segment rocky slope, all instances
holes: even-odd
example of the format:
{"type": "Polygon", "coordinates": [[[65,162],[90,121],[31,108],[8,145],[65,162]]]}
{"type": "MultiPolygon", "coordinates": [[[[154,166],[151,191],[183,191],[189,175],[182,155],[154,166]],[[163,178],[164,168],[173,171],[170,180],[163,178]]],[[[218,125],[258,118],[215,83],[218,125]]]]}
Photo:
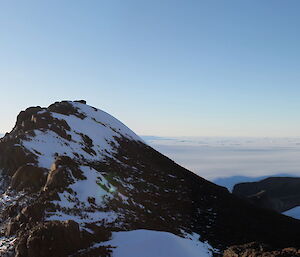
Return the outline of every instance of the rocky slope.
{"type": "MultiPolygon", "coordinates": [[[[201,249],[205,249],[206,256],[221,255],[226,248],[255,241],[259,244],[267,244],[271,251],[286,247],[300,247],[300,221],[279,214],[271,211],[258,208],[231,194],[225,189],[207,181],[180,166],[147,145],[134,133],[123,124],[105,112],[87,105],[82,101],[65,101],[52,104],[48,108],[30,107],[18,115],[16,124],[12,131],[4,136],[0,142],[0,194],[0,250],[1,256],[33,257],[54,256],[118,256],[116,241],[122,233],[130,233],[136,236],[142,231],[161,231],[161,236],[169,242],[183,238],[194,238],[201,249]]],[[[225,256],[236,256],[231,247],[231,252],[225,256]]]]}
{"type": "Polygon", "coordinates": [[[270,177],[257,182],[253,182],[241,183],[235,185],[233,189],[233,194],[244,198],[248,200],[252,203],[263,208],[266,208],[274,210],[278,212],[284,212],[300,205],[300,178],[290,177],[270,177]]]}

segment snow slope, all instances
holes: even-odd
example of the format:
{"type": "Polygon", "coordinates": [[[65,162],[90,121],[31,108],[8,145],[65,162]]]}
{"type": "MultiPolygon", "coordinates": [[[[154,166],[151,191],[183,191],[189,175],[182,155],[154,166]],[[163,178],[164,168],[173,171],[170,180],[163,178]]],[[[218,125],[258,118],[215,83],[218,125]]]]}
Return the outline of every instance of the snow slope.
{"type": "Polygon", "coordinates": [[[148,230],[132,230],[134,231],[118,232],[114,232],[111,241],[106,242],[101,245],[108,245],[115,246],[116,248],[113,253],[113,257],[188,257],[211,257],[213,250],[209,244],[198,241],[200,235],[194,234],[189,238],[183,238],[167,232],[154,231],[148,230]]]}
{"type": "Polygon", "coordinates": [[[95,170],[90,167],[85,166],[81,166],[80,169],[83,173],[86,178],[85,180],[78,180],[69,186],[69,190],[59,194],[60,200],[52,202],[60,207],[60,211],[57,211],[53,213],[48,213],[48,220],[67,220],[71,219],[77,221],[82,227],[85,222],[95,222],[104,220],[107,222],[114,222],[117,217],[117,214],[112,212],[104,212],[99,210],[95,212],[93,208],[97,205],[100,207],[105,206],[105,202],[114,197],[120,197],[121,200],[126,197],[117,192],[114,194],[115,189],[105,178],[105,177],[95,170]],[[95,199],[95,201],[92,205],[87,199],[95,199]],[[75,212],[80,208],[81,212],[75,212]],[[72,194],[67,191],[71,190],[72,194]],[[66,213],[73,213],[71,215],[66,213]]]}

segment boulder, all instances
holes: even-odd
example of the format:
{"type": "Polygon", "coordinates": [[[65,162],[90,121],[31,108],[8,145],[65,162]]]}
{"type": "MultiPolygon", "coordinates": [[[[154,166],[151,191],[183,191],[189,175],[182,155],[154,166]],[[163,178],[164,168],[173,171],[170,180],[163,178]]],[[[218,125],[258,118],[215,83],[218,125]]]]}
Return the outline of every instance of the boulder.
{"type": "Polygon", "coordinates": [[[61,155],[63,156],[57,156],[54,163],[53,163],[51,167],[51,171],[53,171],[57,169],[62,166],[67,166],[71,168],[77,168],[78,166],[78,164],[72,159],[68,156],[61,155]]]}
{"type": "Polygon", "coordinates": [[[16,190],[19,191],[24,190],[28,190],[32,192],[36,192],[40,190],[42,188],[46,181],[45,169],[28,164],[26,164],[17,169],[17,170],[13,176],[11,182],[11,188],[16,190]]]}
{"type": "Polygon", "coordinates": [[[36,159],[35,155],[25,152],[23,148],[19,146],[18,147],[18,142],[14,140],[8,141],[9,139],[5,139],[7,140],[0,141],[0,165],[1,167],[9,177],[13,176],[16,170],[20,167],[28,163],[32,163],[30,164],[36,163],[36,159]]]}
{"type": "Polygon", "coordinates": [[[77,111],[72,105],[72,104],[66,101],[61,101],[63,102],[55,102],[55,103],[50,105],[47,109],[51,112],[54,112],[66,115],[69,115],[77,113],[77,111]]]}
{"type": "Polygon", "coordinates": [[[86,179],[83,175],[76,162],[69,157],[67,156],[59,156],[55,159],[57,160],[52,164],[51,169],[48,175],[46,183],[44,189],[44,191],[54,190],[58,191],[62,191],[70,184],[74,182],[74,178],[84,180],[82,179],[86,179]]]}
{"type": "Polygon", "coordinates": [[[69,219],[68,221],[50,221],[39,225],[35,227],[29,232],[29,236],[24,236],[19,242],[16,248],[16,257],[50,257],[57,256],[61,257],[68,256],[73,253],[74,253],[83,246],[85,246],[85,242],[80,231],[78,223],[69,219]]]}
{"type": "Polygon", "coordinates": [[[15,234],[19,227],[19,224],[15,221],[12,220],[6,224],[5,235],[8,236],[8,237],[13,235],[14,234],[15,234]]]}
{"type": "Polygon", "coordinates": [[[26,219],[28,221],[38,221],[43,217],[45,205],[44,205],[40,203],[34,203],[32,204],[27,206],[22,209],[20,214],[18,216],[22,218],[23,216],[24,218],[22,219],[26,219]]]}
{"type": "Polygon", "coordinates": [[[44,191],[55,190],[60,192],[64,191],[67,186],[73,182],[73,179],[71,178],[70,169],[66,167],[59,167],[59,168],[52,170],[49,172],[46,183],[44,189],[44,191]]]}

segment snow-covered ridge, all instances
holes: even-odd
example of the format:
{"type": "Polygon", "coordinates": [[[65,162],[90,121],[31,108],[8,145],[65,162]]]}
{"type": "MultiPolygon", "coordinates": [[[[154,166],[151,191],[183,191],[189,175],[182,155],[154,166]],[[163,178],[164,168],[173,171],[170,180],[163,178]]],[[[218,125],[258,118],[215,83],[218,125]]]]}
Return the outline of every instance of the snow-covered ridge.
{"type": "MultiPolygon", "coordinates": [[[[56,156],[61,155],[66,155],[74,159],[83,159],[91,161],[99,161],[112,156],[118,146],[117,138],[123,137],[132,140],[144,142],[143,140],[117,119],[105,112],[82,103],[76,102],[67,102],[79,112],[75,114],[66,115],[54,112],[50,112],[50,115],[54,118],[66,122],[71,129],[66,133],[72,138],[69,140],[60,136],[52,130],[35,130],[35,135],[23,140],[21,144],[34,155],[38,155],[38,166],[45,168],[49,168],[54,161],[56,156]],[[86,151],[84,148],[88,143],[91,151],[86,151]],[[82,116],[78,118],[78,113],[82,116]]],[[[42,114],[47,111],[43,110],[37,114],[42,114]]]]}

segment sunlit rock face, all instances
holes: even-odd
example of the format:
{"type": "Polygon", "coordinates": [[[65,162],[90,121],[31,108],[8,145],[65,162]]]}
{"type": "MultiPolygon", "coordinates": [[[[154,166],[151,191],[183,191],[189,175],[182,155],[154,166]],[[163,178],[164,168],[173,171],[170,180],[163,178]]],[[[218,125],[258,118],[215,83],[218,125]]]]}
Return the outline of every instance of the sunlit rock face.
{"type": "Polygon", "coordinates": [[[24,257],[41,256],[113,256],[116,245],[104,244],[105,240],[117,244],[119,231],[146,230],[163,231],[162,238],[174,243],[172,235],[190,240],[196,240],[195,247],[203,246],[207,256],[222,255],[222,251],[229,246],[256,241],[266,243],[273,247],[300,246],[300,222],[272,212],[256,208],[250,204],[233,196],[225,189],[207,181],[182,167],[145,144],[142,139],[114,117],[81,101],[65,101],[52,104],[48,108],[36,107],[29,108],[19,114],[14,129],[0,140],[1,195],[0,200],[0,224],[1,232],[0,255],[24,257]],[[199,238],[203,244],[197,243],[199,238]]]}

